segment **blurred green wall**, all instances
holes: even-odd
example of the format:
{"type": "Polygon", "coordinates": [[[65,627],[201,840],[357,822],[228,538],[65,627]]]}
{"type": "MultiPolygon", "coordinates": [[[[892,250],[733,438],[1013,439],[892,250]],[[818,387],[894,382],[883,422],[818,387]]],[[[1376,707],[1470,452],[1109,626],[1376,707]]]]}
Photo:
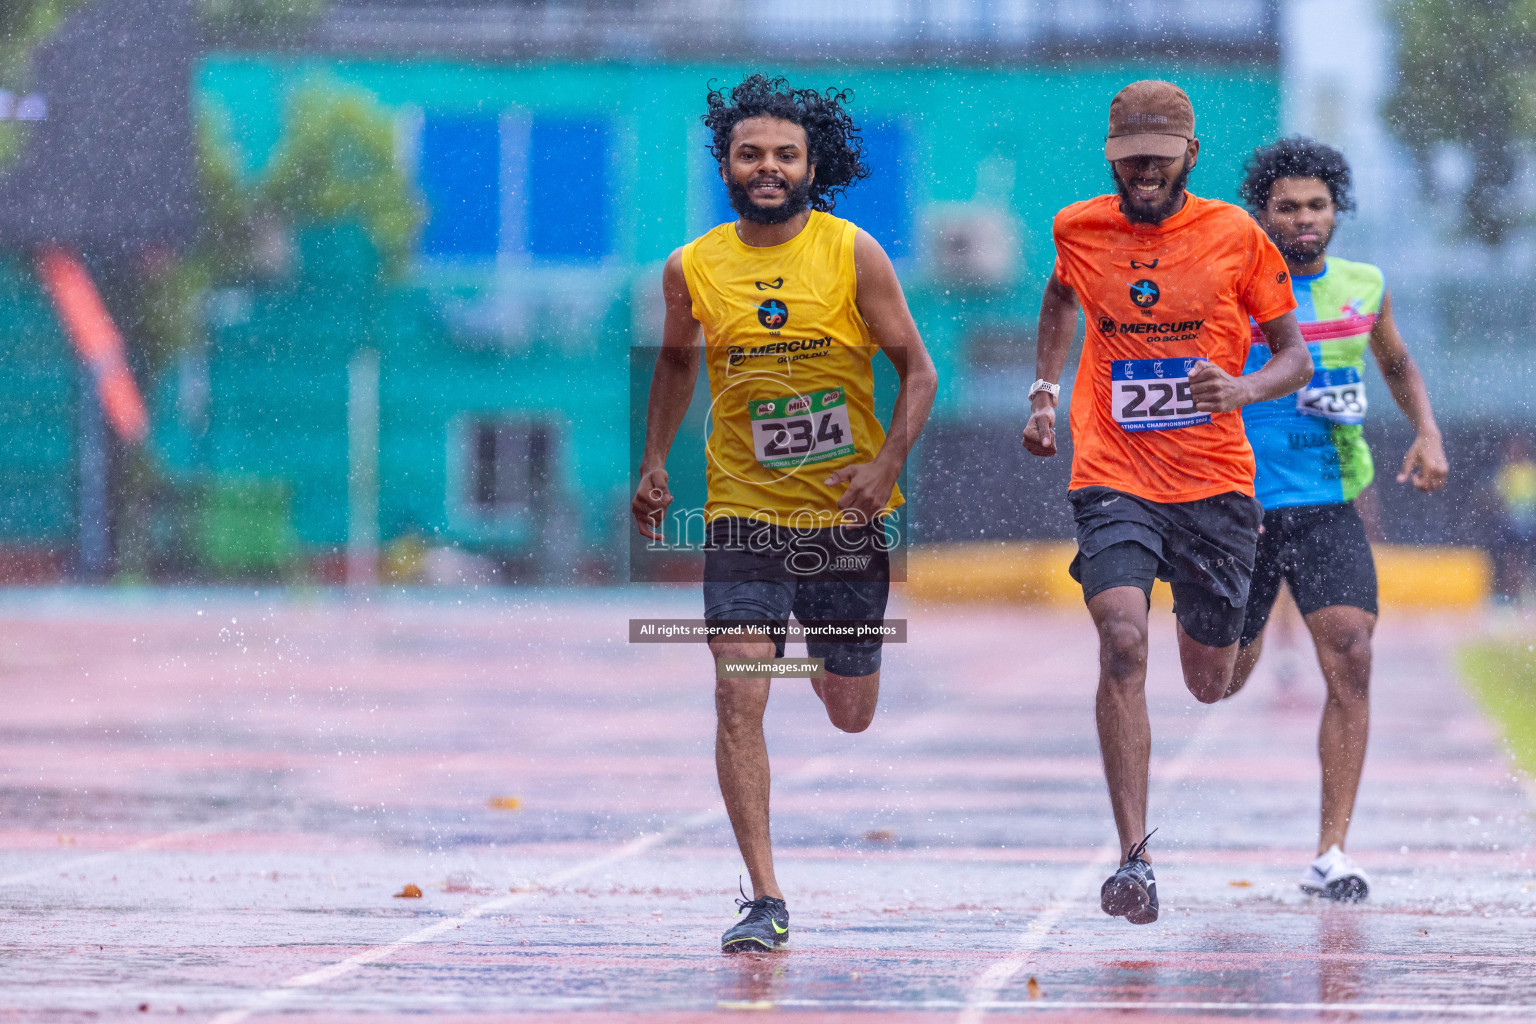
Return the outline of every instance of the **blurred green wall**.
{"type": "Polygon", "coordinates": [[[1011,161],[1015,169],[1009,199],[1025,225],[1025,253],[1030,266],[1043,275],[1050,263],[1049,221],[1059,207],[1104,191],[1109,181],[1101,152],[1109,99],[1120,86],[1139,77],[1172,77],[1188,91],[1197,111],[1203,158],[1190,187],[1201,194],[1233,201],[1243,159],[1255,145],[1273,138],[1278,126],[1278,73],[1271,68],[1135,64],[1038,68],[788,66],[584,64],[576,65],[479,65],[439,62],[349,61],[311,58],[228,56],[206,59],[196,82],[199,101],[227,132],[249,174],[264,166],[281,139],[284,104],[290,95],[318,77],[362,86],[388,107],[475,112],[529,110],[603,114],[615,122],[620,140],[615,155],[624,192],[614,200],[619,216],[618,260],[636,265],[661,260],[699,225],[690,222],[690,203],[701,206],[697,166],[704,137],[698,121],[708,83],[732,83],[751,70],[786,74],[794,84],[843,87],[854,91],[853,112],[861,120],[899,119],[907,124],[916,146],[911,184],[916,203],[969,200],[976,194],[978,169],[989,157],[1011,161]]]}

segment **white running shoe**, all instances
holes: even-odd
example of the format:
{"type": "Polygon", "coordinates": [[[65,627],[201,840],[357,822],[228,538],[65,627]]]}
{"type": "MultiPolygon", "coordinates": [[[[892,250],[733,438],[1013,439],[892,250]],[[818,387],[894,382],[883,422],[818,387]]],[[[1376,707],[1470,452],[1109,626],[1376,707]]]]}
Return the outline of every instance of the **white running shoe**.
{"type": "Polygon", "coordinates": [[[1365,899],[1369,893],[1369,884],[1366,874],[1355,862],[1335,844],[1328,851],[1316,858],[1304,873],[1300,881],[1300,887],[1304,892],[1342,902],[1353,902],[1365,899]]]}

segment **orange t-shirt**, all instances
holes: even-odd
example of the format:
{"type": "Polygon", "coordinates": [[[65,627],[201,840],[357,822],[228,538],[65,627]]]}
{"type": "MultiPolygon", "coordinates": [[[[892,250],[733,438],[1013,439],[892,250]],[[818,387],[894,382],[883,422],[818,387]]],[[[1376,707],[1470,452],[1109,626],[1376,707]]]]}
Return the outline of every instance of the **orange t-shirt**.
{"type": "Polygon", "coordinates": [[[1296,308],[1284,259],[1254,220],[1238,206],[1188,195],[1181,210],[1158,225],[1133,224],[1122,214],[1118,196],[1102,196],[1066,207],[1055,217],[1056,277],[1080,296],[1088,326],[1072,394],[1070,423],[1074,452],[1070,490],[1100,484],[1156,502],[1187,502],[1231,491],[1253,496],[1255,463],[1239,411],[1212,415],[1197,413],[1188,392],[1187,372],[1200,359],[1209,359],[1236,377],[1242,374],[1250,342],[1250,318],[1263,324],[1296,308]]]}

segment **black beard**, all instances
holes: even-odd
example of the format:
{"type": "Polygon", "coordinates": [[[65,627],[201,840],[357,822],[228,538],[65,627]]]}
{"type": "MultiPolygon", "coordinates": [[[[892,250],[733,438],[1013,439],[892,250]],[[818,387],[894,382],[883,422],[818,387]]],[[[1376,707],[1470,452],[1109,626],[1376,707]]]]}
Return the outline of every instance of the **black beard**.
{"type": "Polygon", "coordinates": [[[1297,243],[1283,241],[1276,233],[1268,232],[1270,238],[1287,262],[1292,264],[1303,265],[1309,264],[1324,256],[1331,237],[1331,230],[1329,235],[1322,238],[1316,243],[1304,246],[1297,243]]]}
{"type": "Polygon", "coordinates": [[[1192,166],[1186,165],[1171,184],[1168,197],[1156,206],[1149,210],[1139,205],[1111,165],[1111,173],[1120,201],[1121,210],[1131,223],[1158,224],[1176,212],[1184,191],[1192,166]]]}
{"type": "Polygon", "coordinates": [[[812,182],[808,174],[798,186],[788,187],[783,204],[773,207],[761,207],[754,203],[745,187],[733,180],[727,182],[730,205],[744,221],[764,225],[775,225],[784,223],[808,209],[810,204],[812,182]]]}

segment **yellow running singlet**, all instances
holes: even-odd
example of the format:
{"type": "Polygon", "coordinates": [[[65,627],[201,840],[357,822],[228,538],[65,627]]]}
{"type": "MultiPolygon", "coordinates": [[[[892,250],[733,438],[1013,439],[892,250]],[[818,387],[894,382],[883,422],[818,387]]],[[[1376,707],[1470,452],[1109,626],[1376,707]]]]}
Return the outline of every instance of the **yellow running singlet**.
{"type": "MultiPolygon", "coordinates": [[[[737,516],[804,528],[830,527],[840,520],[836,502],[847,485],[826,486],[823,481],[838,467],[873,460],[886,436],[874,412],[872,358],[875,348],[856,303],[855,224],[815,210],[802,232],[776,247],[751,247],[740,241],[734,222],[718,226],[682,248],[682,264],[696,320],[702,325],[711,400],[706,517],[737,516]]],[[[887,508],[903,503],[898,489],[887,508]]]]}

